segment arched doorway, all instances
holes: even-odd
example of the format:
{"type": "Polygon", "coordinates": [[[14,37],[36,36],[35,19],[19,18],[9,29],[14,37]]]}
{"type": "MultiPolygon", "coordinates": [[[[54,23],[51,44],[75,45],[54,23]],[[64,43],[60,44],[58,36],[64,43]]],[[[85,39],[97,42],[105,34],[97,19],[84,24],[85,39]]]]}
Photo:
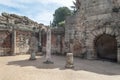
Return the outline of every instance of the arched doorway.
{"type": "Polygon", "coordinates": [[[95,43],[95,48],[97,55],[97,56],[99,59],[103,59],[113,61],[117,61],[117,41],[115,37],[116,36],[112,36],[107,34],[103,34],[99,36],[97,38],[96,36],[95,43]]]}

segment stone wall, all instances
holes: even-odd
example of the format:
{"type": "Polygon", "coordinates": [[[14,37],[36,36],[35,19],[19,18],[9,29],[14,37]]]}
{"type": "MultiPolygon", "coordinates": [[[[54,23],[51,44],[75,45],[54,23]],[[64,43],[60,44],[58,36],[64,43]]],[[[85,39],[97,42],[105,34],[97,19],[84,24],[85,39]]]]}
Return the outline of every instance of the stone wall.
{"type": "MultiPolygon", "coordinates": [[[[52,28],[51,31],[51,52],[54,54],[64,54],[65,52],[64,48],[65,50],[64,45],[64,28],[57,27],[59,28],[52,28]]],[[[42,52],[45,53],[46,53],[46,40],[47,36],[46,32],[47,30],[46,29],[42,29],[41,31],[42,35],[41,38],[42,48],[42,52]]]]}
{"type": "Polygon", "coordinates": [[[119,39],[120,35],[120,4],[119,0],[79,0],[80,3],[79,8],[76,13],[72,16],[68,17],[66,20],[65,38],[66,48],[68,48],[68,52],[73,52],[74,54],[75,55],[83,57],[87,57],[88,59],[92,59],[97,58],[95,50],[94,45],[95,38],[103,34],[108,34],[114,36],[116,36],[117,44],[118,48],[117,59],[119,63],[120,61],[120,56],[119,58],[120,52],[120,46],[119,48],[120,42],[119,44],[120,38],[119,39]]]}
{"type": "Polygon", "coordinates": [[[24,31],[17,31],[16,36],[17,34],[16,39],[16,46],[17,52],[15,53],[22,53],[20,54],[24,53],[28,53],[29,51],[29,39],[31,35],[32,37],[31,32],[26,31],[28,32],[24,31]]]}
{"type": "Polygon", "coordinates": [[[3,12],[5,13],[0,14],[3,16],[0,16],[0,23],[4,23],[8,24],[9,23],[21,26],[23,27],[24,26],[25,28],[26,25],[30,27],[39,27],[41,25],[39,24],[36,22],[35,22],[27,17],[25,16],[21,16],[14,14],[10,14],[3,12]]]}
{"type": "Polygon", "coordinates": [[[11,43],[11,34],[7,31],[0,31],[0,55],[10,55],[11,43]]]}
{"type": "Polygon", "coordinates": [[[64,27],[60,27],[56,28],[53,28],[52,31],[52,39],[51,37],[52,43],[52,53],[59,54],[64,54],[65,53],[64,46],[64,27]]]}
{"type": "MultiPolygon", "coordinates": [[[[39,24],[36,22],[35,22],[27,17],[25,16],[21,16],[14,14],[2,13],[0,17],[0,36],[1,40],[0,41],[0,55],[2,52],[2,55],[6,55],[8,54],[13,55],[27,53],[29,52],[29,43],[31,35],[34,32],[36,32],[36,36],[35,36],[39,44],[40,43],[41,43],[39,34],[40,30],[44,27],[45,28],[43,24],[39,24]]],[[[37,45],[36,47],[38,47],[37,45]]]]}
{"type": "MultiPolygon", "coordinates": [[[[30,49],[29,42],[31,40],[29,40],[32,35],[31,35],[33,31],[33,27],[34,29],[35,27],[34,32],[35,30],[36,34],[35,36],[38,42],[38,46],[35,47],[38,47],[38,52],[41,52],[46,53],[46,42],[47,34],[46,36],[47,30],[47,26],[42,25],[44,24],[39,24],[36,22],[35,22],[24,16],[20,16],[15,14],[2,13],[2,15],[0,17],[0,30],[4,32],[5,32],[5,30],[11,34],[11,38],[10,39],[6,39],[7,41],[7,46],[8,44],[12,47],[10,47],[10,52],[8,53],[11,53],[13,55],[20,54],[29,53],[29,47],[30,49]],[[9,40],[9,44],[8,42],[9,40]]],[[[51,37],[52,36],[51,40],[52,44],[52,53],[63,54],[65,53],[64,42],[64,28],[62,27],[58,28],[54,28],[52,29],[52,33],[51,37]]],[[[2,36],[2,32],[0,35],[2,36]]]]}

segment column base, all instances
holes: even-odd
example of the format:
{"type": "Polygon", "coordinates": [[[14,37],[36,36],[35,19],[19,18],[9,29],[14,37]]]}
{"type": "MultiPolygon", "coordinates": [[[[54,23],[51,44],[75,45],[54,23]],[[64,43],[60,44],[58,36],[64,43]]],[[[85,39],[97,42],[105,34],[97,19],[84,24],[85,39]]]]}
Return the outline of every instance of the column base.
{"type": "Polygon", "coordinates": [[[42,63],[47,64],[54,64],[54,62],[50,61],[46,60],[48,61],[45,61],[42,63]]]}
{"type": "Polygon", "coordinates": [[[70,68],[70,69],[74,68],[74,64],[73,57],[73,53],[67,53],[66,58],[66,63],[65,68],[70,68]]]}
{"type": "Polygon", "coordinates": [[[36,58],[31,58],[28,60],[36,60],[36,58]]]}
{"type": "Polygon", "coordinates": [[[72,69],[74,68],[74,65],[66,65],[65,68],[72,69]]]}

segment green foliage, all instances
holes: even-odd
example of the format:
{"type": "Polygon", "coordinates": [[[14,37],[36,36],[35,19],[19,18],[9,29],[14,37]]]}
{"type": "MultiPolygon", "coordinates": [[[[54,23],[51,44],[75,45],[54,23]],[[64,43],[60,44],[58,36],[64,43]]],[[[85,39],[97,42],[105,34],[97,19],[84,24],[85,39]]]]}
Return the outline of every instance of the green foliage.
{"type": "Polygon", "coordinates": [[[71,10],[69,8],[65,7],[61,7],[57,9],[56,9],[54,14],[53,15],[54,17],[52,25],[54,26],[58,26],[60,22],[61,22],[65,21],[66,17],[72,14],[71,10]]]}
{"type": "Polygon", "coordinates": [[[58,27],[64,27],[65,25],[65,21],[60,22],[58,23],[58,27]]]}

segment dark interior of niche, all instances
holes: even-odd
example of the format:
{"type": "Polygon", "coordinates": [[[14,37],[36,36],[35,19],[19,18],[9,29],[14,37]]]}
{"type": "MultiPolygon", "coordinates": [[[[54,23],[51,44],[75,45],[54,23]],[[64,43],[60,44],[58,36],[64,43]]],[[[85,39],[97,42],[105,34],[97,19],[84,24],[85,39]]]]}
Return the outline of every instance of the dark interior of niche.
{"type": "Polygon", "coordinates": [[[93,3],[96,3],[96,1],[94,0],[93,3]]]}
{"type": "Polygon", "coordinates": [[[115,7],[111,10],[114,12],[118,13],[120,9],[120,7],[116,8],[118,7],[115,7]]]}

